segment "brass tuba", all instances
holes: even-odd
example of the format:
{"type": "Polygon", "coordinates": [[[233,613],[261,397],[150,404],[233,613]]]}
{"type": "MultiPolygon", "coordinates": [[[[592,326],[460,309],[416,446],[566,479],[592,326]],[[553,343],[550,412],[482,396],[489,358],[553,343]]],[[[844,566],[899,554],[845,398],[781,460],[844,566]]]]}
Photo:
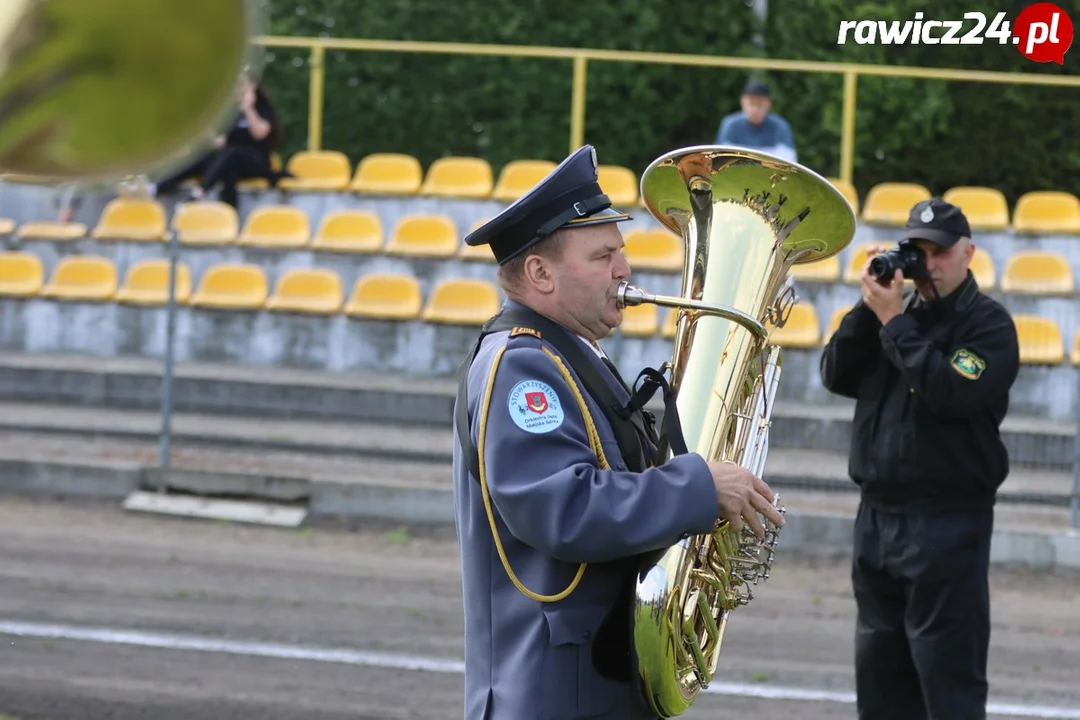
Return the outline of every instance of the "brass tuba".
{"type": "Polygon", "coordinates": [[[257,0],[0,0],[0,171],[52,180],[101,179],[142,172],[179,162],[198,148],[226,118],[225,111],[232,104],[240,72],[257,58],[248,41],[262,25],[263,12],[257,0]]]}
{"type": "MultiPolygon", "coordinates": [[[[623,282],[617,297],[621,307],[650,303],[679,310],[671,363],[671,385],[688,450],[710,460],[736,462],[761,477],[766,461],[770,420],[781,368],[781,349],[769,341],[773,329],[784,325],[796,300],[790,271],[794,264],[816,262],[840,252],[853,238],[857,220],[849,203],[827,180],[803,166],[760,152],[724,146],[695,146],[674,151],[655,160],[642,175],[641,194],[651,215],[682,238],[686,250],[680,297],[651,295],[623,282]]],[[[631,615],[631,646],[637,681],[649,707],[664,719],[684,713],[714,677],[729,612],[753,599],[751,586],[769,577],[779,528],[763,518],[767,537],[761,542],[747,526],[737,534],[722,520],[709,535],[692,536],[647,559],[639,571],[631,615]]]]}

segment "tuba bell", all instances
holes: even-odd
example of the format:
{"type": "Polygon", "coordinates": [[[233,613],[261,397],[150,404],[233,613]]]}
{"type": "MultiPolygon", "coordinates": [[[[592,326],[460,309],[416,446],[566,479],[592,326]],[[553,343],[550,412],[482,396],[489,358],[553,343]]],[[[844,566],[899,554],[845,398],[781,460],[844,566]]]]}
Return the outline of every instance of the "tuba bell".
{"type": "MultiPolygon", "coordinates": [[[[710,461],[736,462],[760,477],[766,464],[770,421],[781,369],[781,348],[771,342],[772,331],[784,325],[797,299],[789,272],[795,264],[815,262],[837,254],[852,241],[857,221],[849,202],[827,180],[803,166],[760,152],[725,146],[696,146],[670,152],[652,162],[641,177],[641,195],[651,215],[683,239],[684,255],[681,296],[652,295],[624,282],[617,293],[621,307],[650,303],[679,311],[671,361],[666,364],[687,449],[710,461]]],[[[737,533],[722,519],[708,535],[691,536],[646,558],[639,569],[631,610],[631,649],[636,681],[649,707],[663,719],[685,712],[714,678],[729,612],[753,599],[752,587],[769,576],[780,528],[761,517],[767,536],[760,541],[747,526],[737,533]]],[[[661,462],[671,456],[667,441],[661,437],[661,462]]]]}
{"type": "Polygon", "coordinates": [[[179,162],[199,149],[198,144],[223,123],[241,71],[256,58],[248,42],[264,18],[258,0],[0,0],[0,171],[51,180],[102,179],[143,172],[179,162]]]}

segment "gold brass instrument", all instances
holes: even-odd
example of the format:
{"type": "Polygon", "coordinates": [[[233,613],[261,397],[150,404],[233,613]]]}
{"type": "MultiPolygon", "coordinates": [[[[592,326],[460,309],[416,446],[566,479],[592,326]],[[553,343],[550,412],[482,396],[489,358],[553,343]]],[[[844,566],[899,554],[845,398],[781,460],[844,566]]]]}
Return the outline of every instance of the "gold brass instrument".
{"type": "MultiPolygon", "coordinates": [[[[711,460],[740,464],[760,477],[766,462],[770,421],[781,369],[781,349],[770,341],[772,329],[784,326],[796,298],[789,272],[794,264],[816,262],[840,252],[853,238],[857,220],[849,203],[827,180],[803,166],[759,152],[724,146],[697,146],[674,151],[655,160],[642,175],[641,194],[651,214],[684,240],[685,258],[680,297],[652,295],[623,282],[617,297],[621,307],[650,303],[679,310],[671,364],[671,385],[688,450],[711,460]]],[[[689,537],[649,559],[640,569],[632,614],[632,649],[639,686],[652,710],[665,719],[684,713],[715,675],[729,612],[752,599],[751,586],[768,578],[780,528],[762,517],[767,537],[761,542],[747,526],[737,533],[721,520],[711,534],[689,537]]]]}
{"type": "Polygon", "coordinates": [[[210,136],[232,102],[240,73],[251,60],[248,41],[260,24],[258,0],[1,0],[0,5],[0,171],[55,180],[116,177],[179,161],[210,136]]]}

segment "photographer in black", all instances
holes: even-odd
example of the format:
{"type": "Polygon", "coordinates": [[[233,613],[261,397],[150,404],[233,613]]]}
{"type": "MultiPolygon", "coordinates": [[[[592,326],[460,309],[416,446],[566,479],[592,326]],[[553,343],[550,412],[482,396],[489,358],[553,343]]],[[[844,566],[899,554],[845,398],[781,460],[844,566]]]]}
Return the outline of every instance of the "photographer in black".
{"type": "Polygon", "coordinates": [[[988,688],[986,669],[990,633],[989,562],[995,493],[1008,474],[1009,459],[998,432],[1020,364],[1016,328],[1006,308],[980,292],[969,266],[974,250],[968,221],[959,208],[936,198],[913,206],[899,249],[886,253],[874,247],[861,276],[862,298],[844,318],[824,350],[820,368],[823,385],[833,393],[856,399],[848,472],[862,493],[854,530],[852,581],[858,612],[856,632],[856,685],[859,720],[984,720],[988,688]],[[917,291],[904,296],[903,278],[913,279],[917,291]]]}

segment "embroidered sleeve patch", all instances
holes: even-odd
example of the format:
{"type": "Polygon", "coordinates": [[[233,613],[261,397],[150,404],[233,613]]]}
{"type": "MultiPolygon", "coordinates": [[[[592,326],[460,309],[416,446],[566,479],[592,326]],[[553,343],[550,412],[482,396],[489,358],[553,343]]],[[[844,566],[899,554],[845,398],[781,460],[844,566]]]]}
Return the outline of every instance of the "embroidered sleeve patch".
{"type": "Polygon", "coordinates": [[[985,360],[969,350],[965,349],[960,349],[954,353],[951,359],[950,364],[953,369],[962,376],[968,379],[975,380],[979,378],[985,369],[986,365],[985,360]]]}
{"type": "Polygon", "coordinates": [[[550,432],[561,426],[565,416],[559,397],[551,386],[539,380],[524,380],[514,386],[508,395],[508,412],[516,425],[527,432],[538,434],[550,432]]]}

